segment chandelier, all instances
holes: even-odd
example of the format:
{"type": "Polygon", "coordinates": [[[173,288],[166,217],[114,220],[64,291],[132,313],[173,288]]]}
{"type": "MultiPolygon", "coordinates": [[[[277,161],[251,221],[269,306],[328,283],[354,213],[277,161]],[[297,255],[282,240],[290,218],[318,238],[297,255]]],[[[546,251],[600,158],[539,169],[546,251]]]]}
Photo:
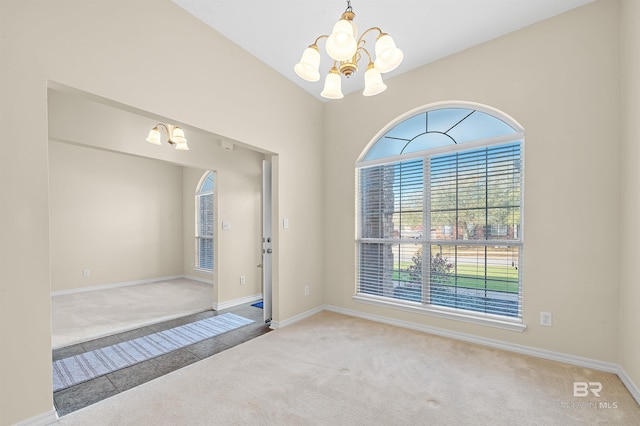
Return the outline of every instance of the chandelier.
{"type": "Polygon", "coordinates": [[[163,130],[167,138],[167,142],[172,145],[175,145],[175,150],[189,150],[183,129],[174,125],[162,123],[158,123],[149,133],[146,139],[149,142],[155,145],[161,145],[161,130],[163,130]]]}
{"type": "Polygon", "coordinates": [[[363,96],[372,96],[383,92],[387,87],[382,80],[381,73],[386,73],[395,69],[403,61],[403,52],[397,48],[392,37],[385,33],[379,27],[372,27],[363,32],[359,38],[357,27],[353,21],[355,14],[352,9],[350,0],[347,0],[347,7],[340,19],[334,26],[331,35],[320,35],[303,53],[301,60],[294,67],[296,74],[305,80],[313,82],[320,80],[319,68],[320,62],[320,55],[318,43],[321,39],[326,38],[325,46],[327,54],[333,59],[333,65],[325,79],[324,88],[320,96],[330,99],[339,99],[344,97],[341,88],[341,75],[350,78],[358,69],[358,63],[363,56],[367,56],[368,62],[364,76],[365,84],[363,96]],[[364,37],[371,32],[377,32],[378,34],[375,44],[375,62],[370,53],[366,48],[364,37]]]}

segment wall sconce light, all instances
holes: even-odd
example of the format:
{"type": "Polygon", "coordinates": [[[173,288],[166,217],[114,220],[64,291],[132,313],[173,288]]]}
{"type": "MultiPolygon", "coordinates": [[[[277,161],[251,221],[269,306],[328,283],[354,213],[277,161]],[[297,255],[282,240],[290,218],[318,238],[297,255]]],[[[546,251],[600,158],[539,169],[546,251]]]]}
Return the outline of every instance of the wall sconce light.
{"type": "Polygon", "coordinates": [[[151,143],[157,145],[161,145],[161,128],[166,133],[168,144],[175,145],[175,150],[189,150],[184,132],[180,127],[169,124],[159,123],[150,131],[146,140],[151,143]]]}

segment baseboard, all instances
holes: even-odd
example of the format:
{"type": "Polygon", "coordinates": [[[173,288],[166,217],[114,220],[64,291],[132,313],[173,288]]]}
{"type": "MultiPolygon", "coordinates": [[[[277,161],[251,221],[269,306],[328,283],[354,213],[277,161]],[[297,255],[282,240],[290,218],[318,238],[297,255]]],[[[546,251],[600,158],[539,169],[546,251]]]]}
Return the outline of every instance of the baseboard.
{"type": "Polygon", "coordinates": [[[287,319],[283,321],[271,321],[270,329],[274,329],[279,329],[288,326],[306,318],[321,312],[325,310],[325,306],[320,306],[310,310],[297,315],[293,317],[287,319]]]}
{"type": "Polygon", "coordinates": [[[56,412],[53,408],[51,411],[47,412],[15,424],[14,426],[43,426],[50,425],[56,422],[59,419],[56,412]]]}
{"type": "Polygon", "coordinates": [[[56,296],[87,292],[109,289],[131,286],[177,279],[188,279],[202,282],[212,284],[210,281],[207,281],[200,278],[182,275],[174,275],[176,276],[171,276],[131,281],[102,285],[65,290],[55,291],[51,291],[51,296],[56,296]]]}
{"type": "Polygon", "coordinates": [[[187,279],[203,283],[213,285],[213,281],[211,279],[207,279],[195,276],[188,275],[184,275],[180,277],[186,279],[187,279]]]}
{"type": "Polygon", "coordinates": [[[324,309],[334,312],[406,328],[424,332],[440,336],[473,343],[508,351],[569,364],[617,374],[620,370],[619,366],[616,364],[548,350],[481,337],[464,333],[456,332],[436,327],[419,324],[390,318],[378,315],[364,313],[334,306],[328,305],[324,309]]]}
{"type": "Polygon", "coordinates": [[[230,308],[239,305],[247,303],[259,301],[259,300],[263,299],[263,295],[261,294],[254,295],[229,301],[219,303],[213,302],[213,310],[221,310],[230,308]]]}
{"type": "Polygon", "coordinates": [[[640,405],[640,390],[627,374],[623,368],[619,365],[617,374],[620,379],[629,391],[638,404],[640,405]]]}

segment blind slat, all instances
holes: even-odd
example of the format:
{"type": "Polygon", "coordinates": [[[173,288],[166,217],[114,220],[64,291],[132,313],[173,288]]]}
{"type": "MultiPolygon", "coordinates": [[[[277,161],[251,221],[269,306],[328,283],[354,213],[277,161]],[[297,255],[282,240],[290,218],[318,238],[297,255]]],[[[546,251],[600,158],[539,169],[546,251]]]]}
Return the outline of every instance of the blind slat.
{"type": "Polygon", "coordinates": [[[358,171],[359,239],[358,246],[359,267],[358,292],[450,308],[521,318],[520,233],[521,188],[523,168],[520,141],[507,144],[446,154],[420,159],[363,168],[358,171]],[[430,171],[425,184],[425,163],[430,171]],[[476,241],[473,246],[464,246],[468,240],[476,241]],[[423,211],[425,197],[428,201],[427,212],[423,211]],[[491,245],[482,245],[482,240],[491,240],[491,245]],[[405,243],[412,238],[417,239],[415,244],[405,243]],[[431,245],[429,240],[438,240],[439,244],[431,245]],[[374,243],[364,239],[378,239],[374,243]]]}

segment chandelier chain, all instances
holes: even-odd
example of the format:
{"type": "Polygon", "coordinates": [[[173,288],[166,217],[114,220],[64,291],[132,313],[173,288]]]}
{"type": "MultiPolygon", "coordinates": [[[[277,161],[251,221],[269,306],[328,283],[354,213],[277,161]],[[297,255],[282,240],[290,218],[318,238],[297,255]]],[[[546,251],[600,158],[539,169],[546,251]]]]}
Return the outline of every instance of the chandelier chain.
{"type": "Polygon", "coordinates": [[[345,11],[346,12],[352,12],[351,0],[347,0],[347,7],[345,11]]]}

